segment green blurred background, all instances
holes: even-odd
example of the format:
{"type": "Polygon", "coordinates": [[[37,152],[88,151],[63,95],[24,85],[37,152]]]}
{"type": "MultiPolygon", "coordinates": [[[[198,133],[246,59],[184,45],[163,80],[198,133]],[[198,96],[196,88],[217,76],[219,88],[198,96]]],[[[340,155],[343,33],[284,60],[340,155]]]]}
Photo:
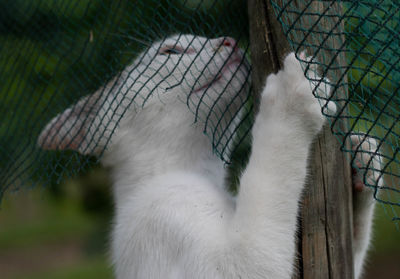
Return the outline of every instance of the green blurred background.
{"type": "Polygon", "coordinates": [[[66,278],[112,278],[112,272],[110,266],[107,262],[108,238],[111,223],[112,207],[106,171],[96,168],[90,172],[76,179],[69,180],[64,184],[55,187],[30,190],[21,190],[15,193],[11,193],[3,200],[0,215],[0,278],[4,279],[19,278],[41,278],[66,278]]]}
{"type": "MultiPolygon", "coordinates": [[[[107,172],[98,167],[79,178],[69,180],[65,183],[55,188],[24,190],[6,195],[0,213],[0,279],[50,279],[93,278],[100,279],[113,278],[112,270],[107,258],[108,242],[112,219],[112,202],[110,196],[111,189],[107,177],[107,172]]],[[[400,243],[399,232],[391,221],[387,218],[382,206],[378,204],[375,221],[375,231],[371,251],[366,265],[367,269],[366,278],[371,279],[379,278],[394,279],[400,278],[400,243]]]]}
{"type": "MultiPolygon", "coordinates": [[[[1,204],[0,217],[0,279],[65,278],[112,278],[112,271],[107,261],[108,240],[113,209],[107,172],[95,164],[95,160],[72,153],[42,152],[36,147],[36,139],[39,132],[49,119],[83,96],[92,92],[126,65],[144,46],[136,40],[149,41],[177,31],[188,32],[195,29],[197,34],[215,37],[225,35],[238,37],[238,28],[247,30],[245,1],[235,0],[204,1],[198,6],[199,1],[167,0],[157,1],[71,0],[67,1],[45,0],[0,0],[0,113],[2,120],[0,127],[0,171],[6,175],[0,178],[0,196],[9,185],[12,190],[37,184],[35,188],[8,192],[1,204]],[[196,10],[197,17],[187,16],[196,10]],[[80,175],[66,179],[75,173],[80,175]]],[[[367,264],[368,278],[400,278],[400,233],[386,215],[382,206],[378,204],[375,238],[370,258],[367,264]]]]}
{"type": "MultiPolygon", "coordinates": [[[[233,36],[242,44],[248,44],[248,33],[246,7],[246,2],[238,0],[211,0],[197,1],[175,0],[147,0],[143,1],[125,0],[70,0],[66,1],[48,0],[0,0],[0,115],[2,122],[0,129],[0,197],[9,188],[16,189],[23,185],[58,183],[64,179],[87,169],[91,166],[93,159],[70,152],[47,152],[39,149],[36,143],[40,132],[51,119],[81,98],[93,92],[112,78],[153,42],[175,33],[190,33],[210,37],[233,36]]],[[[141,96],[134,101],[140,105],[141,96]]]]}

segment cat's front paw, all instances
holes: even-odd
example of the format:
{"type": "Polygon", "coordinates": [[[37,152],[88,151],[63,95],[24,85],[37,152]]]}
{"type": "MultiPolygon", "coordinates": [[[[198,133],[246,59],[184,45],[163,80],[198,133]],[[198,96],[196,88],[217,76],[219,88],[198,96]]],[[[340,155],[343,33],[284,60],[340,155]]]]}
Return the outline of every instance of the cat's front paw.
{"type": "Polygon", "coordinates": [[[376,192],[376,187],[380,187],[383,183],[383,178],[380,174],[382,161],[382,157],[378,150],[378,145],[376,140],[363,134],[361,135],[352,135],[351,138],[352,149],[355,153],[354,163],[352,168],[353,176],[352,175],[355,202],[370,204],[376,192]]]}
{"type": "Polygon", "coordinates": [[[375,203],[374,198],[377,194],[379,189],[383,184],[383,177],[381,176],[382,162],[382,154],[380,153],[378,141],[364,134],[352,135],[350,138],[353,152],[355,153],[352,167],[353,173],[352,179],[353,181],[353,252],[355,278],[359,278],[362,272],[364,259],[368,248],[371,235],[371,229],[375,203]]]}
{"type": "MultiPolygon", "coordinates": [[[[294,53],[290,53],[284,60],[284,65],[283,70],[279,71],[276,75],[270,75],[267,80],[265,89],[262,96],[267,110],[271,110],[282,119],[294,122],[295,126],[302,127],[304,131],[309,131],[311,135],[315,135],[322,127],[325,119],[322,113],[321,105],[318,100],[318,97],[329,97],[330,91],[329,80],[318,76],[316,69],[311,69],[311,73],[310,80],[305,77],[301,64],[294,53]]],[[[336,105],[332,102],[330,102],[323,107],[325,111],[331,115],[336,112],[336,105]]],[[[302,52],[299,57],[311,65],[317,64],[311,57],[307,57],[302,52]]]]}

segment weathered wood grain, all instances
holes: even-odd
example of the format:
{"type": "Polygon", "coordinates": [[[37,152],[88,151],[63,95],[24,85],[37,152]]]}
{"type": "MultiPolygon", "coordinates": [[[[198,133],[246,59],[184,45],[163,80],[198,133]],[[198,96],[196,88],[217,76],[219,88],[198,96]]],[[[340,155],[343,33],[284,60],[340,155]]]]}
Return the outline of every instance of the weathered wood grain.
{"type": "MultiPolygon", "coordinates": [[[[348,279],[353,279],[352,240],[352,232],[351,177],[350,162],[340,150],[340,143],[332,134],[329,128],[325,127],[313,145],[309,163],[310,174],[307,183],[302,204],[302,209],[299,215],[299,234],[297,272],[292,278],[317,279],[333,278],[348,279]]],[[[256,96],[262,91],[267,74],[279,71],[283,57],[291,50],[284,34],[280,24],[276,19],[269,0],[248,0],[248,4],[250,23],[250,36],[253,71],[253,84],[256,96]]],[[[329,5],[339,13],[341,8],[335,4],[316,1],[310,7],[316,11],[324,9],[329,5]]],[[[338,47],[339,40],[333,36],[329,43],[334,47],[338,47]]],[[[336,58],[336,63],[343,63],[344,57],[340,55],[336,58]]],[[[295,3],[300,9],[307,1],[299,1],[295,3]]],[[[319,26],[329,28],[327,21],[321,21],[319,26]]],[[[340,94],[346,94],[344,87],[340,94]]],[[[333,54],[325,53],[328,57],[333,54]]],[[[343,28],[340,24],[337,28],[343,28]]]]}

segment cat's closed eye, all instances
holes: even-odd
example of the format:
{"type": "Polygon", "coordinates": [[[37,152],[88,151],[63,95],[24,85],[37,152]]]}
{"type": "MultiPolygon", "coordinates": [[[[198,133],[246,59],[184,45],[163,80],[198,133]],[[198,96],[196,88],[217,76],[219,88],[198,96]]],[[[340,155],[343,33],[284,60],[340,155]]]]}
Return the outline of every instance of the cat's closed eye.
{"type": "Polygon", "coordinates": [[[161,48],[159,52],[160,55],[176,55],[184,53],[184,50],[182,48],[175,46],[167,46],[162,48],[161,48]]]}

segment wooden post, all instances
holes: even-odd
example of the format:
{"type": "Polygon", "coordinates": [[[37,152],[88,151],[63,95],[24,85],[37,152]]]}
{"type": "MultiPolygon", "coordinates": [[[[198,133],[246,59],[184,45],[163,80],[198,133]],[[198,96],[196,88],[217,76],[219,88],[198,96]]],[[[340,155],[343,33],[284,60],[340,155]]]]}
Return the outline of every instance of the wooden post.
{"type": "MultiPolygon", "coordinates": [[[[352,240],[352,197],[350,160],[345,159],[345,154],[340,151],[340,143],[332,134],[328,126],[326,125],[313,146],[309,164],[309,177],[304,195],[302,209],[299,215],[298,263],[297,261],[298,272],[292,278],[317,279],[353,279],[352,240]]],[[[283,32],[281,25],[277,20],[269,0],[248,0],[251,51],[253,71],[253,83],[256,96],[262,90],[267,75],[281,69],[283,57],[291,50],[283,32]]],[[[309,6],[317,11],[330,5],[334,8],[341,10],[339,4],[335,4],[315,1],[320,2],[309,6]]],[[[300,8],[306,1],[296,1],[296,5],[300,8]]],[[[341,64],[344,58],[339,56],[337,62],[341,64]]],[[[332,45],[338,45],[333,38],[332,45]]],[[[328,24],[324,21],[320,21],[321,25],[328,24]]]]}

